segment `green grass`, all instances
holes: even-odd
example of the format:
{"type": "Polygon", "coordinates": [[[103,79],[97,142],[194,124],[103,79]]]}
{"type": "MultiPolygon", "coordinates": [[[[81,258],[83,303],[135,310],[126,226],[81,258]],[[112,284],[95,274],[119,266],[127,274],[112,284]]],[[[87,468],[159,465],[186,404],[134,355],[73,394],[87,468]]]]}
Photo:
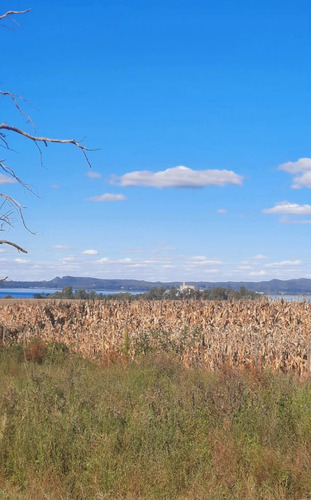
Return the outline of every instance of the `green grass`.
{"type": "Polygon", "coordinates": [[[217,374],[198,370],[187,370],[176,360],[168,356],[144,356],[135,363],[128,362],[125,356],[103,365],[71,355],[58,344],[45,346],[35,341],[25,352],[20,345],[0,350],[0,499],[21,498],[43,499],[118,498],[159,499],[185,498],[208,499],[311,498],[311,381],[303,383],[288,375],[268,373],[239,373],[227,370],[217,374]]]}

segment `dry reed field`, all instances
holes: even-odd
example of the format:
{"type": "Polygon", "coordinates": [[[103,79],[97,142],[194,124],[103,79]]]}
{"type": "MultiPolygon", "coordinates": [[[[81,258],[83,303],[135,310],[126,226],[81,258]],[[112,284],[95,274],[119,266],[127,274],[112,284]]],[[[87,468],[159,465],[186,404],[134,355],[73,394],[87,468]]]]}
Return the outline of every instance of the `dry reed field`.
{"type": "Polygon", "coordinates": [[[135,359],[138,355],[161,351],[175,353],[186,366],[201,366],[211,370],[221,369],[225,365],[236,367],[250,367],[260,370],[265,367],[286,372],[293,372],[300,376],[307,374],[310,368],[311,303],[299,302],[238,301],[234,302],[216,301],[140,301],[136,302],[98,301],[28,301],[18,300],[7,303],[4,299],[0,304],[0,342],[6,345],[14,341],[28,343],[35,338],[66,343],[73,352],[78,352],[87,357],[111,360],[115,356],[125,356],[135,359]]]}

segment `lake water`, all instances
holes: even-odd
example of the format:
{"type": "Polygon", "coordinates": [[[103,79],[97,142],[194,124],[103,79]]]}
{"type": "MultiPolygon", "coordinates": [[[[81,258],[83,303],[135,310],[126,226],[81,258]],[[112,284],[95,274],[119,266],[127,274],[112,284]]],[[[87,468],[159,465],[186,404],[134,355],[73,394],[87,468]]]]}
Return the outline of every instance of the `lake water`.
{"type": "Polygon", "coordinates": [[[280,301],[282,300],[287,301],[304,302],[302,301],[311,302],[311,295],[268,295],[266,297],[270,300],[274,300],[280,301]]]}
{"type": "MultiPolygon", "coordinates": [[[[28,298],[30,299],[34,297],[34,294],[42,294],[46,295],[51,294],[62,291],[62,289],[54,289],[26,288],[28,289],[16,288],[9,289],[0,288],[0,299],[5,297],[9,295],[14,298],[28,298]]],[[[302,301],[311,302],[311,295],[267,295],[266,297],[270,300],[275,300],[279,301],[283,299],[285,301],[302,301]]],[[[121,289],[112,291],[110,290],[96,290],[96,293],[101,293],[104,295],[121,293],[126,291],[121,289]]],[[[132,291],[128,293],[135,295],[144,292],[142,291],[132,291]]]]}
{"type": "MultiPolygon", "coordinates": [[[[6,289],[0,288],[0,299],[5,297],[9,295],[14,298],[28,298],[30,299],[34,297],[34,294],[42,294],[46,295],[51,294],[62,291],[62,289],[51,289],[29,288],[25,289],[17,288],[6,289]]],[[[126,292],[123,290],[111,291],[103,290],[96,290],[96,293],[101,293],[104,295],[126,292]]],[[[132,291],[131,294],[135,295],[139,293],[144,293],[142,292],[136,292],[132,291]]]]}

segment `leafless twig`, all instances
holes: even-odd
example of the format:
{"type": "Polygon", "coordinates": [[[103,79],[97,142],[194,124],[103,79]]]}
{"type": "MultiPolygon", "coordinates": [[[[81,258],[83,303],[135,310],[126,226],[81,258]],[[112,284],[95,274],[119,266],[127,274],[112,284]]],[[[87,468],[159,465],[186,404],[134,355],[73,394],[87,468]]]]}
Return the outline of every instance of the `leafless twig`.
{"type": "MultiPolygon", "coordinates": [[[[22,210],[27,207],[22,206],[19,202],[10,196],[7,195],[3,193],[0,193],[0,197],[2,197],[5,201],[5,202],[9,204],[18,215],[23,225],[31,234],[36,234],[30,230],[27,226],[23,215],[23,211],[22,210]]],[[[8,218],[5,218],[2,213],[0,217],[4,222],[5,222],[9,224],[10,226],[8,218]]]]}
{"type": "Polygon", "coordinates": [[[24,181],[17,176],[12,168],[4,164],[5,159],[1,159],[3,160],[0,160],[0,167],[4,172],[12,177],[18,183],[23,187],[32,193],[36,195],[35,196],[39,197],[39,195],[35,192],[34,191],[32,187],[24,182],[24,181]]]}
{"type": "Polygon", "coordinates": [[[0,90],[0,95],[7,96],[11,99],[18,110],[21,114],[25,116],[28,122],[30,122],[34,130],[36,131],[36,128],[34,123],[30,116],[25,112],[23,110],[20,106],[18,102],[18,100],[20,100],[25,102],[28,104],[30,104],[27,100],[20,96],[16,94],[12,93],[8,91],[4,91],[0,90]]]}
{"type": "Polygon", "coordinates": [[[9,16],[14,15],[24,14],[30,11],[31,10],[29,7],[29,9],[22,11],[8,11],[5,13],[1,15],[0,16],[0,20],[1,20],[9,16]]]}

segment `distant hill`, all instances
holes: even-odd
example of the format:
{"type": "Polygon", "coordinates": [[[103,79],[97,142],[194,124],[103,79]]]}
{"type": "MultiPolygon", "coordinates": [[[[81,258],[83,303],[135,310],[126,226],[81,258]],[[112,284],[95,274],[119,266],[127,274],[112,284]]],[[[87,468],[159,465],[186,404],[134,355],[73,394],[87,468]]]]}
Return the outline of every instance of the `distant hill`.
{"type": "MultiPolygon", "coordinates": [[[[61,289],[66,286],[70,286],[75,289],[98,290],[117,291],[121,290],[128,291],[147,291],[153,287],[160,287],[164,286],[167,288],[174,286],[178,287],[183,283],[179,282],[151,282],[142,280],[116,279],[103,279],[87,277],[77,277],[65,276],[61,278],[57,277],[49,281],[5,281],[0,283],[0,289],[21,288],[35,288],[42,289],[57,288],[61,289]]],[[[243,285],[250,290],[267,294],[311,294],[311,279],[300,278],[302,279],[280,280],[275,279],[270,281],[254,282],[198,282],[190,281],[186,284],[193,285],[201,289],[211,289],[219,286],[230,289],[237,290],[243,285]]]]}

